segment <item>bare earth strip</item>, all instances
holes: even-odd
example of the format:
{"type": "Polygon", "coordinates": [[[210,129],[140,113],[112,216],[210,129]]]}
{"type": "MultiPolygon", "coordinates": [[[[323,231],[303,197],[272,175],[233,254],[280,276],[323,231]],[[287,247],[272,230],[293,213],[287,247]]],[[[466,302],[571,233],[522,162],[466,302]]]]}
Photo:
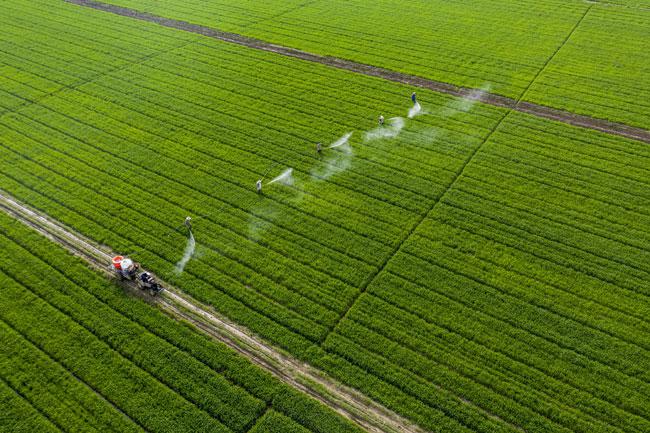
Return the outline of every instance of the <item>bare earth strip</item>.
{"type": "MultiPolygon", "coordinates": [[[[340,383],[326,374],[266,343],[254,335],[249,330],[230,321],[217,313],[210,307],[202,304],[180,290],[162,282],[166,289],[159,297],[148,299],[174,317],[187,321],[212,338],[226,344],[233,349],[289,385],[315,398],[338,413],[356,423],[365,430],[375,433],[425,433],[422,429],[355,390],[340,383]]],[[[42,213],[28,207],[0,190],[0,210],[20,221],[89,263],[93,268],[112,276],[110,268],[111,259],[115,253],[66,227],[42,213]]],[[[128,284],[129,291],[140,292],[133,284],[128,284]]]]}
{"type": "MultiPolygon", "coordinates": [[[[156,23],[163,26],[198,34],[223,41],[321,64],[366,75],[380,78],[412,86],[423,88],[458,97],[474,99],[478,89],[460,87],[450,84],[343,59],[327,56],[323,56],[275,44],[233,33],[220,31],[212,28],[158,16],[144,12],[91,0],[64,0],[70,3],[140,20],[156,23]]],[[[650,143],[650,130],[569,112],[529,102],[525,102],[499,95],[483,92],[480,102],[510,109],[576,126],[590,129],[650,143]]]]}

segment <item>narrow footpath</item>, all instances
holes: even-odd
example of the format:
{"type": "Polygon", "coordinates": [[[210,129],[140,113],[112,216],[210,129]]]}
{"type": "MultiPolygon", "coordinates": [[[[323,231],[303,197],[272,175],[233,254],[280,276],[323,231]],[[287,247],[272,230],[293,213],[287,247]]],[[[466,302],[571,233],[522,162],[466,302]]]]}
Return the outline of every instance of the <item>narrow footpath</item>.
{"type": "MultiPolygon", "coordinates": [[[[323,56],[275,44],[249,37],[187,22],[163,17],[123,7],[92,0],[64,0],[69,3],[139,20],[155,23],[162,26],[193,33],[231,43],[316,63],[365,75],[376,77],[411,86],[422,88],[457,97],[472,99],[479,89],[460,87],[450,84],[352,61],[329,56],[323,56]]],[[[506,108],[542,118],[548,119],[579,127],[595,130],[609,134],[621,136],[650,144],[650,130],[570,112],[495,94],[482,92],[481,103],[506,108]]]]}
{"type": "MultiPolygon", "coordinates": [[[[225,344],[272,374],[285,383],[311,396],[369,432],[376,433],[424,433],[425,431],[402,417],[370,399],[355,389],[346,386],[313,367],[268,344],[243,327],[232,322],[218,313],[212,308],[199,302],[180,290],[162,281],[165,291],[150,301],[174,317],[188,322],[213,339],[225,344]]],[[[112,277],[111,260],[117,254],[65,226],[46,215],[30,208],[4,192],[0,190],[0,210],[42,234],[49,239],[61,245],[73,254],[85,260],[91,267],[112,277]]],[[[134,284],[130,284],[127,289],[142,296],[134,284]]]]}

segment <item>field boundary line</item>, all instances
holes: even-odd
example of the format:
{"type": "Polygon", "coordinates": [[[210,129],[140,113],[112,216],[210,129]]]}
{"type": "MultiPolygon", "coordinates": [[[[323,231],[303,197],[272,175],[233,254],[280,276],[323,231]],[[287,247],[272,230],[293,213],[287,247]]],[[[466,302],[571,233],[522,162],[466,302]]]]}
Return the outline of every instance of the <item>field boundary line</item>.
{"type": "MultiPolygon", "coordinates": [[[[134,355],[117,348],[119,346],[106,340],[90,325],[77,317],[67,313],[64,308],[60,306],[31,286],[27,285],[21,281],[14,275],[6,273],[4,273],[10,278],[53,310],[62,315],[81,329],[87,332],[121,359],[136,368],[145,375],[186,402],[198,411],[204,413],[215,420],[220,424],[228,428],[223,419],[223,416],[212,413],[208,408],[204,407],[192,398],[187,396],[185,392],[166,380],[164,376],[154,369],[148,370],[135,360],[134,355]]],[[[73,375],[77,376],[74,372],[64,365],[64,361],[57,359],[43,348],[39,346],[36,346],[44,353],[50,355],[52,359],[57,361],[62,366],[70,371],[73,375]]],[[[59,269],[53,268],[63,279],[74,284],[72,280],[63,274],[59,269]]],[[[21,332],[24,338],[36,345],[34,342],[21,332]]],[[[18,245],[21,249],[26,250],[23,245],[18,245]]],[[[35,255],[40,261],[44,260],[40,257],[35,255]]]]}
{"type": "MultiPolygon", "coordinates": [[[[286,384],[316,399],[334,411],[372,433],[425,433],[423,429],[367,397],[360,392],[341,383],[319,370],[266,343],[246,329],[221,316],[210,307],[202,304],[180,290],[163,282],[167,290],[156,299],[156,305],[172,316],[190,323],[196,328],[213,339],[225,344],[286,384]]],[[[73,254],[84,260],[93,268],[108,275],[112,274],[110,268],[110,261],[114,253],[104,246],[100,246],[90,239],[74,231],[39,211],[32,209],[0,189],[0,210],[60,245],[73,254]]],[[[129,290],[139,290],[129,285],[129,290]]]]}
{"type": "MultiPolygon", "coordinates": [[[[151,171],[154,175],[182,185],[187,188],[192,190],[199,194],[223,203],[221,209],[227,206],[242,212],[247,211],[244,208],[228,201],[223,200],[218,197],[208,195],[205,191],[197,189],[185,183],[155,171],[151,171]]],[[[316,243],[337,253],[370,266],[373,265],[360,256],[353,256],[343,251],[321,243],[298,232],[291,232],[291,233],[308,241],[316,243]]],[[[42,146],[51,147],[41,140],[33,137],[13,127],[4,125],[4,127],[37,143],[42,146]]],[[[69,153],[60,151],[66,158],[74,159],[80,163],[88,166],[97,171],[106,171],[104,169],[91,165],[69,153]]],[[[66,133],[61,130],[53,127],[27,115],[21,114],[27,119],[62,134],[66,133]]],[[[350,229],[348,230],[356,235],[380,244],[387,246],[383,241],[372,238],[365,234],[350,229]]],[[[70,138],[82,143],[87,146],[103,153],[108,153],[104,149],[92,146],[85,141],[77,137],[66,134],[70,138]]],[[[51,111],[98,130],[100,129],[86,122],[56,111],[50,110],[51,111]]],[[[146,167],[139,163],[135,163],[122,157],[116,156],[120,160],[130,163],[139,168],[146,169],[146,167]]],[[[71,181],[79,183],[68,176],[55,171],[54,169],[47,167],[46,168],[71,181]]],[[[214,223],[242,236],[245,236],[230,227],[225,226],[213,220],[214,223]]],[[[322,217],[312,213],[305,213],[310,217],[321,221],[325,221],[322,217]]],[[[241,188],[241,185],[232,182],[225,178],[219,178],[224,181],[241,188]]],[[[254,214],[255,217],[268,222],[269,221],[262,216],[254,214]]],[[[178,158],[166,157],[176,162],[182,162],[178,158]]],[[[207,173],[205,167],[199,167],[197,170],[207,173]]],[[[289,206],[286,202],[276,200],[275,202],[284,205],[289,206]]],[[[215,216],[211,214],[209,215],[201,215],[202,218],[212,219],[208,217],[215,216]]],[[[102,132],[115,136],[113,132],[101,130],[102,132]]],[[[232,163],[222,159],[218,160],[231,165],[232,163]]],[[[283,227],[285,231],[290,232],[289,228],[283,227]]],[[[6,148],[10,151],[16,153],[14,149],[6,148]]],[[[204,152],[200,152],[210,156],[212,156],[204,152]]],[[[175,202],[169,202],[176,206],[175,202]]],[[[129,182],[127,179],[122,181],[129,182]]],[[[297,210],[293,206],[292,209],[297,210]]]]}
{"type": "MultiPolygon", "coordinates": [[[[68,3],[152,23],[171,28],[196,34],[226,42],[299,59],[361,74],[434,91],[469,100],[479,89],[463,87],[447,83],[340,58],[320,55],[229,32],[221,31],[213,28],[173,19],[93,0],[63,0],[68,3]]],[[[598,131],[607,134],[620,136],[650,144],[650,130],[613,121],[580,114],[491,93],[484,92],[480,102],[575,126],[598,131]]]]}
{"type": "Polygon", "coordinates": [[[307,0],[295,6],[289,8],[280,12],[267,17],[258,19],[252,20],[248,23],[243,25],[243,28],[248,28],[259,24],[267,21],[271,21],[281,17],[285,15],[290,14],[299,10],[314,3],[317,0],[307,0]]]}
{"type": "Polygon", "coordinates": [[[548,66],[553,60],[556,56],[564,47],[594,6],[594,3],[591,3],[586,9],[582,16],[576,22],[573,27],[562,42],[549,57],[538,71],[528,85],[523,91],[519,97],[518,102],[522,100],[526,95],[537,80],[544,72],[548,66]]]}
{"type": "MultiPolygon", "coordinates": [[[[375,272],[370,275],[355,297],[350,301],[349,306],[344,313],[331,328],[329,332],[321,339],[321,344],[334,332],[336,328],[347,316],[356,303],[372,284],[378,276],[382,274],[390,262],[402,249],[404,245],[413,235],[422,224],[435,210],[438,205],[455,185],[458,179],[462,177],[466,168],[473,160],[476,155],[508,116],[512,112],[509,109],[499,120],[486,135],[482,142],[472,151],[445,190],[439,196],[428,210],[421,215],[419,219],[402,238],[389,255],[385,259],[375,272]]],[[[497,421],[505,423],[517,430],[524,431],[520,426],[511,423],[492,413],[485,411],[487,416],[497,421]]],[[[474,403],[458,397],[465,404],[474,406],[474,403]]]]}
{"type": "Polygon", "coordinates": [[[473,150],[457,172],[449,184],[427,211],[423,213],[417,221],[399,241],[391,252],[380,265],[375,272],[369,275],[365,282],[360,288],[358,293],[350,302],[348,307],[344,313],[331,328],[329,332],[321,339],[321,345],[327,338],[345,318],[354,305],[358,300],[367,290],[375,279],[382,273],[392,258],[394,258],[400,251],[405,243],[415,232],[436,208],[448,192],[452,189],[456,182],[463,174],[466,168],[471,162],[482,147],[489,139],[498,128],[506,117],[512,112],[508,110],[493,127],[480,144],[473,150]]]}

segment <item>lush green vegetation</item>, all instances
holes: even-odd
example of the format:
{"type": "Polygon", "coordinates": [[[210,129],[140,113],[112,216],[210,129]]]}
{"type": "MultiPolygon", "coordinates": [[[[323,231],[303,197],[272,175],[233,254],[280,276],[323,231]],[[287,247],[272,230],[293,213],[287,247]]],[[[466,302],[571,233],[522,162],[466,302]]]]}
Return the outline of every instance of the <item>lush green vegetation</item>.
{"type": "MultiPolygon", "coordinates": [[[[179,287],[271,341],[435,432],[642,432],[650,430],[648,276],[650,195],[647,191],[650,153],[646,145],[425,92],[418,92],[426,114],[406,120],[411,88],[286,58],[63,3],[14,1],[3,4],[4,59],[0,125],[1,188],[96,240],[130,254],[179,287]],[[173,270],[185,247],[185,233],[177,229],[186,215],[193,215],[197,252],[180,276],[173,270]],[[255,193],[254,183],[271,166],[271,177],[293,166],[294,185],[266,185],[262,196],[255,193]],[[403,129],[383,128],[396,137],[375,138],[378,114],[402,117],[403,129]],[[315,142],[329,143],[351,131],[350,146],[316,155],[315,142]]],[[[60,377],[61,389],[80,386],[71,373],[104,395],[112,389],[105,376],[80,371],[83,362],[113,373],[125,390],[133,380],[165,399],[166,417],[153,416],[160,407],[145,399],[135,404],[118,393],[112,401],[129,416],[121,417],[100,398],[74,393],[88,405],[64,419],[55,406],[44,414],[49,393],[12,395],[12,382],[0,383],[0,396],[34,425],[55,426],[63,422],[126,423],[133,428],[166,429],[175,413],[184,414],[182,427],[240,431],[330,431],[338,420],[308,400],[274,382],[233,355],[215,354],[189,329],[169,325],[161,315],[99,282],[77,263],[72,275],[59,262],[64,259],[33,239],[13,234],[17,227],[6,228],[8,272],[2,336],[22,359],[59,364],[32,379],[60,377]],[[41,283],[13,257],[22,251],[24,261],[35,255],[52,269],[57,285],[41,283]],[[38,315],[52,316],[52,325],[28,328],[38,315]],[[102,318],[111,311],[124,318],[118,323],[102,318]],[[101,363],[86,357],[94,349],[102,354],[101,363]],[[20,403],[27,397],[34,409],[20,403]]],[[[568,11],[584,10],[583,5],[569,4],[568,11]]],[[[7,372],[19,368],[7,360],[7,372]]]]}
{"type": "Polygon", "coordinates": [[[5,431],[33,428],[72,431],[197,431],[246,432],[255,425],[256,431],[266,431],[260,425],[284,423],[300,431],[328,432],[335,431],[359,431],[329,410],[276,380],[224,346],[209,340],[193,330],[165,316],[155,308],[137,298],[126,296],[121,289],[90,271],[83,263],[7,216],[0,213],[0,329],[0,391],[3,403],[3,416],[0,421],[5,431]]]}
{"type": "MultiPolygon", "coordinates": [[[[424,401],[443,398],[449,390],[527,431],[644,431],[650,428],[648,395],[650,283],[648,270],[650,197],[647,192],[650,151],[646,146],[554,124],[512,113],[466,168],[460,179],[407,241],[323,346],[365,370],[424,401]]],[[[371,389],[366,375],[357,385],[371,389]]]]}
{"type": "MultiPolygon", "coordinates": [[[[303,352],[326,335],[358,293],[365,280],[372,275],[451,182],[456,173],[504,113],[489,107],[478,107],[467,115],[458,102],[428,94],[430,109],[437,111],[424,122],[414,118],[394,140],[374,140],[365,144],[359,131],[352,138],[352,154],[333,150],[318,158],[313,150],[315,141],[329,142],[358,127],[374,128],[376,113],[401,114],[407,109],[408,93],[403,87],[257,52],[208,40],[164,53],[115,72],[41,99],[2,119],[3,159],[15,162],[2,173],[4,186],[11,192],[92,237],[121,251],[137,251],[136,257],[199,297],[286,347],[303,352]],[[185,245],[185,234],[173,232],[186,215],[207,216],[194,222],[200,253],[178,278],[173,271],[185,245]],[[257,196],[252,185],[270,165],[277,163],[276,172],[291,164],[297,180],[294,188],[271,186],[263,197],[257,196]],[[240,73],[254,66],[255,77],[240,73]]],[[[115,34],[100,22],[104,14],[93,12],[77,18],[78,7],[34,11],[34,21],[49,16],[51,26],[70,15],[92,28],[96,38],[115,34]]],[[[25,71],[44,81],[68,70],[54,60],[25,71]]],[[[47,49],[73,52],[54,36],[43,43],[47,49]]],[[[124,34],[133,43],[137,35],[124,34]]],[[[51,60],[43,53],[40,62],[51,60]]]]}
{"type": "Polygon", "coordinates": [[[109,3],[247,35],[316,53],[340,57],[469,87],[487,87],[495,92],[514,97],[521,95],[547,60],[559,46],[589,5],[581,2],[544,1],[463,1],[423,0],[406,2],[394,0],[314,1],[306,2],[300,1],[242,2],[230,0],[209,1],[201,0],[180,1],[176,0],[108,0],[109,3]]]}
{"type": "Polygon", "coordinates": [[[648,69],[650,54],[647,48],[647,42],[650,38],[650,10],[638,10],[619,7],[598,6],[592,8],[568,41],[547,66],[526,95],[525,99],[583,114],[588,114],[650,129],[650,76],[648,69]]]}
{"type": "MultiPolygon", "coordinates": [[[[496,93],[598,117],[650,128],[650,108],[647,103],[650,81],[647,67],[650,61],[646,43],[650,37],[650,14],[649,10],[577,1],[415,1],[407,2],[392,0],[366,1],[255,2],[190,0],[108,0],[114,4],[255,37],[317,53],[345,58],[458,85],[486,89],[496,93]]],[[[643,6],[638,2],[620,2],[630,6],[643,6]]]]}

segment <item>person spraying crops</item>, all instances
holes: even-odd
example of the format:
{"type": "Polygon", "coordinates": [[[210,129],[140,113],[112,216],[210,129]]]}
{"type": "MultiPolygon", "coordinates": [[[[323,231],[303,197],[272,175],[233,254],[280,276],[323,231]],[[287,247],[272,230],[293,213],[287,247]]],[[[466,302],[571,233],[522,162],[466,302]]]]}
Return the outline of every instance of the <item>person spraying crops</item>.
{"type": "Polygon", "coordinates": [[[413,104],[417,104],[417,99],[416,92],[413,92],[411,96],[411,101],[412,99],[413,104]]]}
{"type": "Polygon", "coordinates": [[[316,151],[319,155],[322,151],[322,144],[321,142],[317,142],[316,145],[316,151]]]}
{"type": "Polygon", "coordinates": [[[385,120],[383,115],[380,115],[378,119],[379,126],[383,126],[385,122],[385,120]]]}
{"type": "Polygon", "coordinates": [[[261,194],[262,190],[262,181],[260,178],[256,183],[256,190],[258,194],[261,194]]]}

